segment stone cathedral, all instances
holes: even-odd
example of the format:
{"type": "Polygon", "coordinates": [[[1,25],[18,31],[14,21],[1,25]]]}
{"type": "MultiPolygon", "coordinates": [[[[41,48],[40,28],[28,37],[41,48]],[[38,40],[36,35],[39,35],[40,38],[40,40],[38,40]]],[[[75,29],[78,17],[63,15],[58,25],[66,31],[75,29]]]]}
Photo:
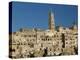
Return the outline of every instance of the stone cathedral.
{"type": "Polygon", "coordinates": [[[51,12],[53,11],[49,11],[48,17],[49,19],[49,28],[47,29],[43,29],[31,28],[33,29],[25,28],[21,29],[15,32],[10,33],[9,36],[9,57],[12,58],[18,58],[33,57],[41,57],[50,56],[54,56],[69,55],[74,55],[78,54],[78,29],[75,23],[72,27],[65,28],[61,26],[56,27],[55,24],[54,20],[55,21],[54,17],[55,18],[53,13],[51,12]]]}

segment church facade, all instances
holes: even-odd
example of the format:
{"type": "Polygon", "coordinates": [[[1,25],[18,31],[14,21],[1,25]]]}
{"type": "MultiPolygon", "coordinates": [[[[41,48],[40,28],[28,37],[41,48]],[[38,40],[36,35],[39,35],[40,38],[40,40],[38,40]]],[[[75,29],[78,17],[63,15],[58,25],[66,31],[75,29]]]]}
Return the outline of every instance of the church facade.
{"type": "Polygon", "coordinates": [[[76,25],[75,24],[71,27],[69,28],[65,28],[61,26],[59,26],[56,30],[56,27],[54,21],[55,21],[54,19],[54,15],[50,10],[49,15],[49,28],[44,30],[42,29],[37,29],[35,28],[31,29],[25,28],[18,30],[20,31],[13,32],[10,34],[9,35],[9,52],[10,50],[9,55],[9,57],[12,58],[17,58],[32,57],[38,57],[53,56],[68,55],[74,55],[78,54],[78,30],[76,25]]]}

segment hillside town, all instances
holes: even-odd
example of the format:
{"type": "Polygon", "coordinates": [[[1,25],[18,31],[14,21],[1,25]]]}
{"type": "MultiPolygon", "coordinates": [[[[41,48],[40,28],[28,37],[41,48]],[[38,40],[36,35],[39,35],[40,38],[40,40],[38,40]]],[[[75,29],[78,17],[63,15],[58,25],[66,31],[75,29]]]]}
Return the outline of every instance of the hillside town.
{"type": "Polygon", "coordinates": [[[9,52],[10,50],[9,55],[9,57],[12,58],[22,58],[29,57],[27,58],[32,57],[39,57],[54,56],[69,55],[74,55],[78,54],[78,29],[76,24],[75,24],[71,27],[56,26],[58,27],[54,26],[56,25],[55,23],[55,19],[54,15],[52,11],[49,11],[48,18],[49,18],[48,22],[49,20],[48,24],[49,22],[48,27],[49,25],[48,29],[31,28],[22,28],[19,30],[15,32],[10,33],[9,36],[9,52]]]}

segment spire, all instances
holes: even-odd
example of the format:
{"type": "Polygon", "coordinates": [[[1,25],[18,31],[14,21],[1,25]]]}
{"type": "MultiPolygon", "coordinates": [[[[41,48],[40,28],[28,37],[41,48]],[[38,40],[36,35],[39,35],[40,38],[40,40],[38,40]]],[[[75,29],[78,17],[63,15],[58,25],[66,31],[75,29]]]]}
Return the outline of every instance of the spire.
{"type": "Polygon", "coordinates": [[[49,30],[54,31],[55,29],[54,19],[54,15],[50,9],[49,14],[49,30]]]}

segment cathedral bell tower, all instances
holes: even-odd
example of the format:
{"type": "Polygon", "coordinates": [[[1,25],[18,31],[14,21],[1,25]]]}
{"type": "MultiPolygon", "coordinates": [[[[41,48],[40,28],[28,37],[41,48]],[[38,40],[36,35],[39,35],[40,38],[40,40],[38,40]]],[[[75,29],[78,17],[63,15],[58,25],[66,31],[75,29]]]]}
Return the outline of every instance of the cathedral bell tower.
{"type": "Polygon", "coordinates": [[[49,10],[49,30],[51,31],[55,31],[55,26],[54,19],[54,15],[51,10],[50,12],[49,10]]]}

